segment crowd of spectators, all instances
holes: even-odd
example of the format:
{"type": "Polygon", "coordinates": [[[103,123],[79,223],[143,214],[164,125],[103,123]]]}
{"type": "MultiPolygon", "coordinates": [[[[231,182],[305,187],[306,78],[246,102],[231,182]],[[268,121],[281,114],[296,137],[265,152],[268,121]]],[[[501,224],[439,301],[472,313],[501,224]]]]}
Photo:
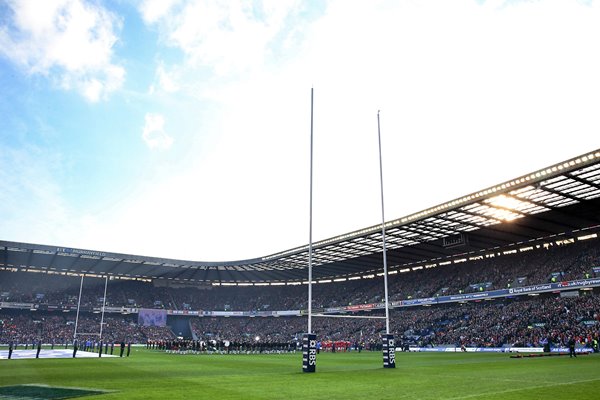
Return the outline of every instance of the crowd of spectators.
{"type": "Polygon", "coordinates": [[[507,299],[433,307],[424,307],[410,310],[392,311],[392,328],[399,336],[412,343],[422,346],[432,346],[445,344],[462,345],[469,347],[500,347],[504,346],[529,347],[542,347],[549,341],[556,345],[566,345],[570,337],[576,337],[580,340],[591,345],[594,338],[598,339],[600,319],[600,295],[596,292],[583,292],[588,294],[572,298],[551,294],[544,297],[507,299]]]}
{"type": "MultiPolygon", "coordinates": [[[[419,270],[388,276],[390,300],[429,297],[484,289],[488,290],[545,283],[553,279],[570,280],[595,276],[592,268],[600,266],[600,247],[597,240],[536,248],[523,253],[505,255],[500,253],[490,254],[482,259],[419,270]]],[[[116,280],[110,280],[108,286],[106,306],[117,307],[160,308],[176,310],[246,311],[295,310],[307,308],[305,285],[236,287],[207,285],[195,287],[158,287],[149,282],[116,280]]],[[[78,277],[17,272],[0,271],[0,301],[68,306],[77,306],[80,281],[78,277]]],[[[382,301],[381,279],[360,279],[362,280],[313,285],[313,308],[344,306],[382,301]]],[[[81,306],[90,308],[102,306],[104,298],[104,279],[88,277],[84,282],[81,306]]]]}
{"type": "MultiPolygon", "coordinates": [[[[390,315],[391,330],[400,341],[420,346],[451,345],[473,347],[498,347],[507,346],[540,347],[550,342],[556,345],[565,345],[571,337],[577,337],[579,341],[589,344],[598,337],[600,322],[600,292],[587,291],[577,297],[562,297],[556,294],[543,296],[441,305],[426,307],[414,307],[391,310],[390,315]]],[[[245,346],[288,343],[298,341],[306,330],[307,317],[187,317],[195,340],[207,342],[227,340],[245,346]]],[[[0,343],[11,341],[29,344],[41,339],[44,343],[64,344],[73,340],[75,318],[71,316],[14,311],[9,313],[0,314],[0,343]]],[[[361,344],[368,349],[380,343],[380,336],[385,330],[384,319],[331,318],[313,318],[312,329],[322,341],[347,341],[361,344]]],[[[176,339],[169,327],[149,327],[138,325],[134,316],[105,316],[103,328],[103,340],[111,342],[124,341],[138,343],[176,339]]],[[[83,340],[99,340],[100,316],[80,316],[78,323],[78,339],[83,340]]],[[[381,313],[374,312],[367,315],[381,316],[381,313]]]]}
{"type": "MultiPolygon", "coordinates": [[[[492,253],[478,260],[456,263],[391,275],[388,280],[390,301],[412,298],[422,298],[480,290],[489,290],[546,283],[552,280],[570,280],[596,276],[593,267],[600,267],[600,247],[597,240],[536,248],[515,254],[492,253]]],[[[194,287],[158,287],[149,282],[137,281],[111,280],[108,284],[106,305],[113,307],[158,308],[177,310],[244,311],[297,310],[307,308],[306,286],[238,286],[234,287],[205,285],[194,287]]],[[[0,271],[0,301],[67,306],[77,306],[80,278],[70,276],[0,271]]],[[[335,307],[377,302],[382,300],[382,280],[375,278],[313,285],[313,308],[335,307]]],[[[82,307],[95,308],[102,306],[104,298],[104,279],[88,277],[84,281],[81,303],[82,307]]]]}
{"type": "MultiPolygon", "coordinates": [[[[73,343],[75,331],[75,315],[56,315],[52,313],[13,312],[0,314],[0,343],[12,342],[27,344],[36,342],[40,340],[48,344],[60,345],[73,343]]],[[[102,338],[100,334],[101,316],[96,315],[90,316],[80,316],[77,322],[77,337],[79,341],[97,341],[101,339],[107,342],[124,342],[143,343],[149,340],[174,338],[172,331],[167,327],[153,327],[138,325],[136,315],[123,316],[105,315],[102,327],[102,338]]]]}
{"type": "MultiPolygon", "coordinates": [[[[597,338],[600,308],[600,295],[595,292],[583,292],[582,296],[567,299],[554,294],[532,298],[507,298],[485,302],[395,309],[391,311],[391,331],[403,341],[424,346],[447,344],[475,346],[505,346],[510,345],[539,346],[548,343],[565,344],[568,339],[576,335],[580,341],[590,342],[597,338]]],[[[558,279],[562,281],[596,276],[593,267],[600,267],[600,243],[596,240],[533,247],[527,251],[498,252],[473,260],[389,275],[390,300],[430,297],[479,290],[488,290],[545,283],[558,279]]],[[[158,286],[142,281],[111,280],[108,284],[106,305],[112,307],[159,308],[176,310],[249,311],[298,310],[307,308],[306,285],[237,287],[221,286],[177,287],[158,286]]],[[[194,341],[226,340],[240,344],[265,343],[288,343],[298,339],[306,329],[306,317],[203,317],[188,318],[194,341]]],[[[78,300],[80,279],[76,277],[40,273],[0,271],[0,302],[42,305],[75,306],[78,300]]],[[[30,311],[26,309],[0,313],[0,344],[12,339],[24,343],[42,339],[49,343],[63,343],[73,339],[75,317],[73,313],[30,311]]],[[[313,285],[313,308],[323,308],[362,304],[382,301],[382,279],[362,279],[337,283],[313,285]]],[[[364,344],[366,349],[378,344],[385,325],[382,319],[314,318],[311,329],[324,341],[345,341],[364,344]]],[[[145,327],[137,324],[137,316],[107,313],[104,320],[103,339],[110,341],[146,342],[171,340],[175,337],[168,327],[145,327]]],[[[98,309],[104,302],[104,279],[89,277],[84,280],[81,302],[82,307],[98,309]]],[[[100,314],[82,313],[78,322],[79,338],[98,339],[100,314]]]]}
{"type": "MultiPolygon", "coordinates": [[[[588,294],[573,298],[562,297],[552,294],[542,297],[519,298],[424,307],[415,307],[392,310],[390,317],[391,330],[400,341],[419,346],[449,345],[473,347],[500,347],[505,346],[542,347],[549,341],[556,345],[566,345],[570,337],[577,337],[579,341],[591,345],[593,339],[598,339],[600,320],[600,294],[596,292],[583,292],[588,294]]],[[[230,340],[238,342],[251,342],[257,339],[268,343],[296,340],[306,331],[306,317],[255,318],[239,317],[235,318],[197,318],[192,320],[192,326],[195,336],[204,340],[230,340]]],[[[383,319],[326,318],[313,318],[312,329],[322,341],[349,341],[353,343],[362,343],[367,349],[381,342],[380,335],[386,331],[383,319]]]]}

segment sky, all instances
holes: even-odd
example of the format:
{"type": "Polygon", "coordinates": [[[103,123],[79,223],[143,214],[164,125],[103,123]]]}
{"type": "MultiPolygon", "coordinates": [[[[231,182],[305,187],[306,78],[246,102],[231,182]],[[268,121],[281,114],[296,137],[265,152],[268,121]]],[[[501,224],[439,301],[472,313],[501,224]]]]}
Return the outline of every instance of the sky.
{"type": "Polygon", "coordinates": [[[253,1],[115,0],[0,0],[0,240],[198,261],[228,261],[257,258],[309,243],[310,94],[314,91],[313,241],[324,239],[381,223],[377,114],[380,109],[385,209],[386,220],[395,219],[596,149],[600,147],[600,4],[592,1],[484,1],[480,0],[310,1],[278,0],[253,1]]]}

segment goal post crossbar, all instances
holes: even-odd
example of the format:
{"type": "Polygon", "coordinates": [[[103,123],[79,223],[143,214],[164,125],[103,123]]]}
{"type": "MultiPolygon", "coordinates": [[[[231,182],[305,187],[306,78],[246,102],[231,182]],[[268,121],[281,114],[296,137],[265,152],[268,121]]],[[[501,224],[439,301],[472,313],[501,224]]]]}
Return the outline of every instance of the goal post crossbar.
{"type": "Polygon", "coordinates": [[[313,317],[318,317],[339,318],[348,318],[369,319],[386,319],[386,317],[384,316],[369,316],[349,315],[342,315],[322,314],[312,314],[313,317]]]}

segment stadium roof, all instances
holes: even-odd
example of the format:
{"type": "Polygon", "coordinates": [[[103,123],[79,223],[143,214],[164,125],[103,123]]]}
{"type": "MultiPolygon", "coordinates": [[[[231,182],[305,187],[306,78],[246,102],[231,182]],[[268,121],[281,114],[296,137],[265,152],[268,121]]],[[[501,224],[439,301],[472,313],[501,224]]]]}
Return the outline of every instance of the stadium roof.
{"type": "MultiPolygon", "coordinates": [[[[600,228],[600,149],[585,154],[416,213],[386,222],[386,242],[388,267],[391,272],[443,261],[462,254],[478,254],[482,251],[515,245],[519,246],[562,236],[583,236],[600,228]]],[[[28,269],[60,273],[88,274],[129,278],[163,279],[176,282],[236,284],[257,284],[307,281],[308,245],[260,258],[228,262],[199,262],[120,254],[98,251],[4,241],[0,241],[0,268],[28,269]]],[[[313,277],[315,281],[373,275],[382,272],[382,239],[381,224],[313,243],[313,277]]]]}

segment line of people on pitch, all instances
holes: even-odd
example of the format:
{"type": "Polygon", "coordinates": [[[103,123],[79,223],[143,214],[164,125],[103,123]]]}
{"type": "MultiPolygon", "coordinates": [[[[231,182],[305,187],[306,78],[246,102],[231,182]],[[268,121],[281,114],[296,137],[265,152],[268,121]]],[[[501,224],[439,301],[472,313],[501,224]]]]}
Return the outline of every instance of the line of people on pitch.
{"type": "MultiPolygon", "coordinates": [[[[41,351],[42,343],[40,339],[38,342],[37,340],[37,344],[33,343],[31,345],[31,349],[36,349],[36,359],[40,357],[39,356],[41,351]]],[[[17,345],[12,341],[9,342],[8,355],[8,359],[12,359],[12,355],[14,350],[16,350],[17,345]]],[[[25,347],[26,351],[27,349],[27,344],[25,347]]]]}
{"type": "Polygon", "coordinates": [[[294,341],[287,342],[270,342],[248,341],[241,342],[225,340],[190,340],[180,339],[178,340],[149,340],[146,344],[146,349],[151,349],[164,350],[171,353],[216,353],[227,354],[231,353],[235,354],[252,353],[275,353],[296,352],[298,345],[294,341]]]}
{"type": "MultiPolygon", "coordinates": [[[[104,355],[108,354],[109,348],[110,346],[110,355],[113,355],[115,344],[113,340],[109,345],[109,341],[103,342],[104,341],[97,342],[89,340],[83,341],[83,346],[82,351],[91,352],[98,352],[98,356],[101,357],[104,351],[104,355]]],[[[130,357],[131,347],[131,342],[126,343],[125,341],[121,341],[119,345],[120,350],[119,355],[122,358],[126,349],[126,357],[130,357]]],[[[77,353],[80,348],[79,342],[76,338],[73,342],[73,353],[72,357],[75,358],[77,353]]]]}

